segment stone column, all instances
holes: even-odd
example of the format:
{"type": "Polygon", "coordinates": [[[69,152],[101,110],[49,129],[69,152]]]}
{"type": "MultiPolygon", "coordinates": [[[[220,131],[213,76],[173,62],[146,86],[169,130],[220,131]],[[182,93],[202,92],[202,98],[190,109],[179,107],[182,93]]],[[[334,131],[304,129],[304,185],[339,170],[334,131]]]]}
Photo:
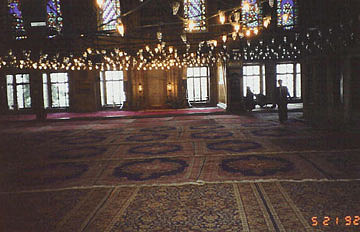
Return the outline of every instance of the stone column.
{"type": "Polygon", "coordinates": [[[242,64],[240,63],[232,63],[228,65],[226,78],[227,78],[227,110],[233,112],[245,112],[245,106],[243,98],[243,75],[242,64]]]}
{"type": "Polygon", "coordinates": [[[0,113],[1,115],[6,113],[8,111],[7,98],[7,89],[6,78],[6,74],[4,72],[0,72],[0,113]]]}
{"type": "Polygon", "coordinates": [[[350,123],[351,117],[351,104],[352,106],[351,97],[352,96],[351,89],[352,91],[351,84],[351,68],[350,57],[347,56],[343,58],[343,65],[342,70],[344,81],[343,85],[344,91],[343,95],[344,103],[344,123],[346,124],[350,123]]]}
{"type": "Polygon", "coordinates": [[[265,64],[265,84],[266,92],[265,90],[267,102],[271,102],[274,103],[274,95],[277,84],[276,81],[276,63],[272,62],[269,62],[265,64]]]}
{"type": "Polygon", "coordinates": [[[46,118],[46,113],[44,107],[43,89],[42,80],[42,72],[41,72],[37,70],[33,70],[29,72],[30,78],[30,90],[32,111],[36,114],[36,119],[39,120],[45,120],[46,118]]]}

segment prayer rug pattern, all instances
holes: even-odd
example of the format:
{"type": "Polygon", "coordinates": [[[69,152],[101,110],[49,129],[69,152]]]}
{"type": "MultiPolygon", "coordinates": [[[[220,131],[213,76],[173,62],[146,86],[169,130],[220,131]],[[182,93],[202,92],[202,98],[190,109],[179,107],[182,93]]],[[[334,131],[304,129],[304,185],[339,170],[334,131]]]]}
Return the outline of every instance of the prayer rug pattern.
{"type": "Polygon", "coordinates": [[[145,184],[160,184],[183,183],[187,183],[194,182],[200,174],[203,163],[203,158],[187,157],[174,157],[172,158],[161,158],[139,159],[133,160],[111,161],[105,169],[105,171],[97,181],[96,184],[101,185],[122,185],[145,184]]]}
{"type": "Polygon", "coordinates": [[[326,177],[314,168],[311,165],[295,155],[281,155],[277,154],[269,155],[255,154],[257,155],[215,156],[207,158],[202,172],[201,179],[207,182],[211,182],[226,181],[230,180],[235,181],[241,181],[261,179],[274,179],[291,180],[314,179],[322,179],[326,177]]]}
{"type": "Polygon", "coordinates": [[[360,153],[359,132],[327,131],[310,128],[301,121],[293,118],[294,114],[289,114],[290,120],[285,125],[279,124],[275,113],[245,115],[217,115],[132,119],[116,119],[83,121],[41,122],[15,122],[0,125],[0,231],[36,232],[41,231],[196,231],[243,231],[248,232],[283,231],[297,232],[320,231],[360,231],[356,221],[360,211],[360,153]]]}
{"type": "Polygon", "coordinates": [[[243,231],[243,222],[240,215],[235,198],[235,194],[232,185],[208,185],[206,186],[166,187],[155,188],[151,187],[145,187],[139,190],[136,196],[122,215],[118,215],[105,231],[109,231],[113,232],[118,231],[243,231]]]}

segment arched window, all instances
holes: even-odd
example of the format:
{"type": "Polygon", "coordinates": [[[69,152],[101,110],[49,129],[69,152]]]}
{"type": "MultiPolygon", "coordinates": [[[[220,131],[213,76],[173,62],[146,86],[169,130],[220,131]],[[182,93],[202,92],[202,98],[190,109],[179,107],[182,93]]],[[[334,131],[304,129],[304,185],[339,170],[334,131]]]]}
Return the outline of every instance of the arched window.
{"type": "Polygon", "coordinates": [[[244,27],[249,28],[253,28],[258,27],[262,25],[261,20],[262,20],[261,11],[261,10],[257,1],[258,0],[242,0],[241,5],[241,20],[244,27]]]}
{"type": "Polygon", "coordinates": [[[101,29],[105,31],[115,30],[116,28],[117,20],[120,16],[121,14],[120,1],[118,0],[106,0],[103,5],[100,14],[100,21],[101,29]]]}
{"type": "MultiPolygon", "coordinates": [[[[207,29],[206,26],[206,5],[205,0],[184,0],[184,18],[190,20],[194,20],[192,21],[196,24],[193,30],[198,31],[204,31],[207,29]]],[[[185,29],[188,30],[188,28],[185,29]]]]}
{"type": "Polygon", "coordinates": [[[279,27],[283,27],[285,29],[292,29],[294,26],[296,22],[295,7],[295,0],[278,0],[277,3],[277,24],[279,27]]]}
{"type": "Polygon", "coordinates": [[[47,12],[47,17],[48,37],[51,38],[56,36],[56,35],[61,33],[63,26],[63,19],[61,15],[60,0],[48,0],[46,8],[47,12]]]}
{"type": "Polygon", "coordinates": [[[12,17],[12,26],[14,33],[15,39],[17,39],[18,40],[27,38],[26,33],[24,26],[24,23],[20,6],[20,0],[8,0],[8,3],[9,13],[12,17]]]}

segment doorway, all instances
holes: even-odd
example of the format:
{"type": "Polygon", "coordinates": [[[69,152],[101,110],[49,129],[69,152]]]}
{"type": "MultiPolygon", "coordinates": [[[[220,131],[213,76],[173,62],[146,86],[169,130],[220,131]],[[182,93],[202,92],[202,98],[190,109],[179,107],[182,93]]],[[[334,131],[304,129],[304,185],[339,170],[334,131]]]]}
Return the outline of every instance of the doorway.
{"type": "Polygon", "coordinates": [[[147,81],[147,93],[148,93],[146,97],[148,100],[148,107],[151,108],[165,108],[166,104],[166,72],[161,70],[153,70],[155,71],[150,71],[146,72],[145,76],[147,81]]]}

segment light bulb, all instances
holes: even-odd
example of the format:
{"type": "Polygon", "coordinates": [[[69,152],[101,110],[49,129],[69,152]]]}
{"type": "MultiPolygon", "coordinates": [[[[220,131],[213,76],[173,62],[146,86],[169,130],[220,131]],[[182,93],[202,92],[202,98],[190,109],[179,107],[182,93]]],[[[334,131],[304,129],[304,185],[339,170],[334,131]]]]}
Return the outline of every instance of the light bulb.
{"type": "Polygon", "coordinates": [[[104,3],[104,0],[96,0],[97,4],[99,8],[103,8],[102,7],[104,3]]]}
{"type": "Polygon", "coordinates": [[[219,14],[219,20],[221,24],[224,24],[226,19],[225,17],[225,13],[222,11],[220,11],[219,14]]]}
{"type": "Polygon", "coordinates": [[[118,32],[123,38],[124,34],[124,26],[122,22],[121,23],[121,19],[116,26],[118,32]]]}
{"type": "Polygon", "coordinates": [[[283,17],[282,15],[283,22],[287,23],[285,22],[287,22],[289,18],[289,14],[283,14],[283,17]]]}
{"type": "Polygon", "coordinates": [[[192,20],[188,20],[188,30],[190,31],[194,30],[195,26],[195,22],[192,20]]]}
{"type": "Polygon", "coordinates": [[[237,22],[234,26],[234,30],[237,32],[239,32],[240,28],[240,24],[238,23],[237,22]]]}
{"type": "Polygon", "coordinates": [[[247,13],[250,9],[250,5],[249,2],[246,1],[243,6],[243,8],[247,13]]]}

